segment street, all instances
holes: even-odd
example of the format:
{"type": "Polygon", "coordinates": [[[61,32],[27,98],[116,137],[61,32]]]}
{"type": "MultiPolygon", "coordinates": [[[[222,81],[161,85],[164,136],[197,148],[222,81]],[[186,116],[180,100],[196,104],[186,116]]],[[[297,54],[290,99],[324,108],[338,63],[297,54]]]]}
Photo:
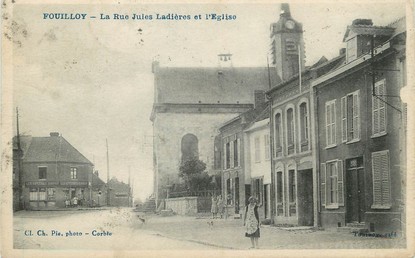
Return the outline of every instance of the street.
{"type": "MultiPolygon", "coordinates": [[[[204,216],[195,217],[179,216],[162,217],[157,215],[139,215],[145,219],[145,223],[139,220],[136,213],[129,208],[114,208],[106,210],[36,211],[21,211],[16,213],[14,217],[14,248],[19,249],[79,249],[122,250],[170,250],[174,249],[185,250],[207,249],[240,250],[248,249],[250,245],[248,238],[244,237],[244,228],[240,219],[218,219],[212,220],[208,217],[204,216]]],[[[328,231],[309,229],[294,228],[290,230],[269,226],[261,226],[260,249],[320,249],[401,248],[405,248],[405,241],[399,237],[390,238],[359,237],[347,232],[328,231]]]]}
{"type": "Polygon", "coordinates": [[[14,218],[14,249],[89,249],[112,250],[147,250],[180,249],[186,250],[203,249],[212,249],[213,247],[196,243],[177,240],[161,236],[158,233],[141,229],[141,223],[129,209],[114,209],[109,210],[85,211],[22,211],[17,213],[14,218]]]}

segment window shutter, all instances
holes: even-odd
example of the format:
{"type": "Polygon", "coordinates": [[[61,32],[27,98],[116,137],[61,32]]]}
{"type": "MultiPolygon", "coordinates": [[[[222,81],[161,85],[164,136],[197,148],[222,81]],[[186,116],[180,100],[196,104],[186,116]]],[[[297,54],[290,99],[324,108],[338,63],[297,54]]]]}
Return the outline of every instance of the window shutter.
{"type": "Polygon", "coordinates": [[[331,114],[332,132],[332,139],[331,144],[336,144],[336,114],[335,115],[336,109],[336,102],[335,100],[332,104],[331,110],[331,114]]]}
{"type": "Polygon", "coordinates": [[[321,205],[324,206],[326,205],[326,165],[325,163],[321,163],[320,169],[321,187],[321,205]]]}
{"type": "Polygon", "coordinates": [[[259,180],[260,190],[259,190],[260,192],[259,197],[260,195],[260,199],[259,201],[262,205],[264,202],[264,187],[263,182],[263,178],[262,176],[259,180]]]}
{"type": "Polygon", "coordinates": [[[391,196],[390,182],[389,165],[389,157],[388,152],[384,152],[386,153],[382,153],[380,161],[382,170],[381,174],[382,188],[382,205],[391,205],[390,194],[391,196]]]}
{"type": "Polygon", "coordinates": [[[344,192],[343,167],[343,161],[341,160],[340,159],[337,163],[337,168],[338,176],[337,181],[338,185],[337,189],[338,191],[337,195],[338,199],[337,201],[339,206],[344,206],[344,192]]]}
{"type": "Polygon", "coordinates": [[[329,146],[330,144],[331,131],[330,128],[331,128],[330,123],[330,105],[328,104],[326,104],[326,146],[329,146]]]}
{"type": "MultiPolygon", "coordinates": [[[[379,133],[379,101],[377,97],[373,95],[372,100],[372,133],[375,134],[379,133]]],[[[378,95],[378,85],[375,85],[375,95],[378,95]]]]}
{"type": "Polygon", "coordinates": [[[341,100],[341,115],[342,121],[341,125],[342,135],[342,142],[347,142],[347,106],[346,97],[342,97],[341,100]]]}
{"type": "Polygon", "coordinates": [[[230,167],[233,168],[234,166],[234,143],[232,140],[230,143],[230,167]]]}
{"type": "Polygon", "coordinates": [[[237,160],[238,166],[241,166],[241,142],[239,137],[237,140],[237,160]]]}
{"type": "Polygon", "coordinates": [[[224,168],[222,169],[226,169],[227,167],[227,161],[226,146],[226,142],[224,145],[224,153],[223,151],[224,163],[223,164],[224,168]]]}
{"type": "Polygon", "coordinates": [[[378,100],[379,110],[379,132],[386,132],[386,103],[382,101],[383,100],[386,98],[382,95],[385,95],[385,85],[383,81],[379,86],[378,88],[379,94],[380,96],[378,97],[382,99],[382,100],[378,100]]]}
{"type": "Polygon", "coordinates": [[[360,139],[360,121],[359,116],[360,112],[359,99],[359,91],[358,91],[354,94],[353,95],[353,128],[354,132],[353,133],[353,138],[356,139],[360,139]]]}
{"type": "Polygon", "coordinates": [[[381,205],[382,203],[382,197],[381,178],[381,157],[380,153],[372,153],[372,163],[373,183],[373,205],[381,205]]]}

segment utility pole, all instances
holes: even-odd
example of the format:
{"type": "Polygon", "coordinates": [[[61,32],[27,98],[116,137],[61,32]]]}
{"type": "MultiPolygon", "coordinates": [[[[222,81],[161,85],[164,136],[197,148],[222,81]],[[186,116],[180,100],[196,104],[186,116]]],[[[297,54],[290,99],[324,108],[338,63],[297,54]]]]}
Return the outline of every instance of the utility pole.
{"type": "Polygon", "coordinates": [[[106,138],[106,145],[107,167],[107,206],[110,206],[110,192],[109,179],[110,175],[109,168],[109,154],[108,145],[108,141],[106,138]]]}
{"type": "Polygon", "coordinates": [[[22,158],[23,154],[22,152],[20,139],[19,124],[19,118],[18,107],[16,107],[16,117],[17,135],[16,139],[17,145],[17,161],[18,171],[17,169],[18,175],[18,199],[19,197],[18,203],[19,209],[24,209],[23,200],[23,187],[22,162],[22,158]]]}
{"type": "Polygon", "coordinates": [[[129,191],[128,198],[129,196],[128,201],[129,201],[128,205],[131,206],[132,206],[132,199],[131,192],[132,194],[131,187],[131,176],[130,165],[128,168],[128,183],[129,191]]]}

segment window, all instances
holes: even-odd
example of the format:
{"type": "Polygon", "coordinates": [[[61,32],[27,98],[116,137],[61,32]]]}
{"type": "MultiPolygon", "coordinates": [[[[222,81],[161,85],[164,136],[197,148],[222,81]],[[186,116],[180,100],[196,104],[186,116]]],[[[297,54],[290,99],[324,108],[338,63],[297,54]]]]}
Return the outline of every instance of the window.
{"type": "Polygon", "coordinates": [[[269,160],[270,158],[270,138],[269,134],[265,134],[267,135],[264,135],[264,143],[265,151],[264,149],[265,155],[265,160],[269,160]]]}
{"type": "Polygon", "coordinates": [[[238,138],[237,140],[233,141],[234,148],[233,146],[234,154],[233,156],[234,160],[234,167],[236,167],[240,166],[240,153],[239,155],[240,149],[240,139],[238,138]]]}
{"type": "Polygon", "coordinates": [[[260,147],[260,139],[259,137],[255,137],[254,141],[255,153],[255,162],[261,162],[261,159],[260,156],[261,158],[260,154],[261,156],[260,147]]]}
{"type": "Polygon", "coordinates": [[[371,208],[376,209],[387,209],[391,208],[391,198],[390,175],[389,151],[381,151],[372,153],[373,192],[373,204],[371,208]]]}
{"type": "Polygon", "coordinates": [[[282,172],[277,172],[276,181],[277,181],[276,185],[277,189],[276,191],[277,195],[276,197],[277,203],[282,203],[283,201],[283,197],[282,180],[282,172]]]}
{"type": "Polygon", "coordinates": [[[296,41],[293,39],[287,38],[286,41],[286,51],[287,55],[298,55],[297,46],[296,41]]]}
{"type": "Polygon", "coordinates": [[[48,188],[47,191],[47,196],[48,200],[52,201],[56,200],[56,189],[54,188],[48,188]]]}
{"type": "Polygon", "coordinates": [[[47,177],[47,167],[40,167],[38,168],[39,172],[39,179],[46,179],[47,177]]]}
{"type": "Polygon", "coordinates": [[[293,109],[291,108],[287,110],[287,151],[288,155],[294,153],[294,134],[295,136],[294,128],[294,124],[293,109]]]}
{"type": "Polygon", "coordinates": [[[77,168],[73,167],[70,168],[70,173],[71,179],[77,179],[77,168]]]}
{"type": "Polygon", "coordinates": [[[224,155],[225,155],[224,162],[225,162],[224,167],[226,169],[230,168],[230,144],[229,142],[225,144],[225,148],[224,155]]]}
{"type": "Polygon", "coordinates": [[[308,150],[308,134],[309,126],[308,117],[307,102],[306,104],[305,102],[300,105],[300,135],[301,151],[305,151],[308,150]]]}
{"type": "Polygon", "coordinates": [[[326,163],[322,163],[320,171],[321,181],[321,201],[322,205],[326,207],[326,209],[330,209],[337,208],[340,206],[344,206],[343,180],[343,162],[340,160],[331,161],[326,163]]]}
{"type": "Polygon", "coordinates": [[[281,114],[279,113],[278,112],[275,116],[275,156],[277,157],[282,155],[282,141],[281,118],[281,114]]]}
{"type": "Polygon", "coordinates": [[[39,201],[46,201],[46,188],[39,188],[39,201]]]}
{"type": "Polygon", "coordinates": [[[291,203],[295,203],[296,201],[296,189],[295,174],[295,170],[289,170],[289,202],[291,203]]]}
{"type": "Polygon", "coordinates": [[[258,201],[258,205],[261,205],[263,202],[263,193],[264,189],[263,182],[263,177],[258,177],[260,178],[253,178],[251,183],[252,185],[252,196],[254,196],[258,201]]]}
{"type": "Polygon", "coordinates": [[[347,48],[346,52],[347,56],[347,61],[348,63],[356,59],[357,57],[357,37],[355,37],[347,41],[347,48]]]}
{"type": "Polygon", "coordinates": [[[38,189],[36,188],[30,188],[30,192],[29,199],[31,201],[37,201],[38,199],[38,189]]]}
{"type": "Polygon", "coordinates": [[[232,178],[228,178],[230,179],[227,179],[226,184],[226,201],[227,205],[232,205],[233,203],[232,187],[233,185],[232,178]]]}
{"type": "Polygon", "coordinates": [[[234,163],[234,141],[230,141],[229,143],[230,147],[230,158],[229,156],[230,164],[230,168],[233,168],[235,164],[234,163]]]}
{"type": "Polygon", "coordinates": [[[195,135],[191,134],[187,134],[182,137],[181,144],[182,163],[184,164],[186,161],[191,160],[197,159],[199,158],[198,147],[198,139],[195,135]]]}
{"type": "Polygon", "coordinates": [[[360,139],[360,109],[359,90],[341,98],[341,113],[342,121],[341,125],[342,129],[342,142],[346,142],[355,141],[360,139]]]}
{"type": "Polygon", "coordinates": [[[331,100],[333,101],[326,102],[325,107],[326,105],[326,147],[332,147],[336,145],[336,115],[335,108],[336,100],[331,100]]]}
{"type": "Polygon", "coordinates": [[[382,80],[375,83],[375,96],[372,96],[372,132],[373,136],[380,136],[386,134],[386,99],[384,95],[386,95],[385,86],[385,79],[382,80]]]}

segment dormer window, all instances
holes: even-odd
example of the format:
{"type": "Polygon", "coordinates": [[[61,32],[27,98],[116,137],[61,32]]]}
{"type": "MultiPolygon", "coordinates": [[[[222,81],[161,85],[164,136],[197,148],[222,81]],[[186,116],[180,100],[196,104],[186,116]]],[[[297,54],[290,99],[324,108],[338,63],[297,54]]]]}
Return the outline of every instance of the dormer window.
{"type": "Polygon", "coordinates": [[[347,53],[346,51],[347,57],[347,63],[348,63],[356,59],[357,57],[357,37],[354,37],[347,41],[347,53]]]}

